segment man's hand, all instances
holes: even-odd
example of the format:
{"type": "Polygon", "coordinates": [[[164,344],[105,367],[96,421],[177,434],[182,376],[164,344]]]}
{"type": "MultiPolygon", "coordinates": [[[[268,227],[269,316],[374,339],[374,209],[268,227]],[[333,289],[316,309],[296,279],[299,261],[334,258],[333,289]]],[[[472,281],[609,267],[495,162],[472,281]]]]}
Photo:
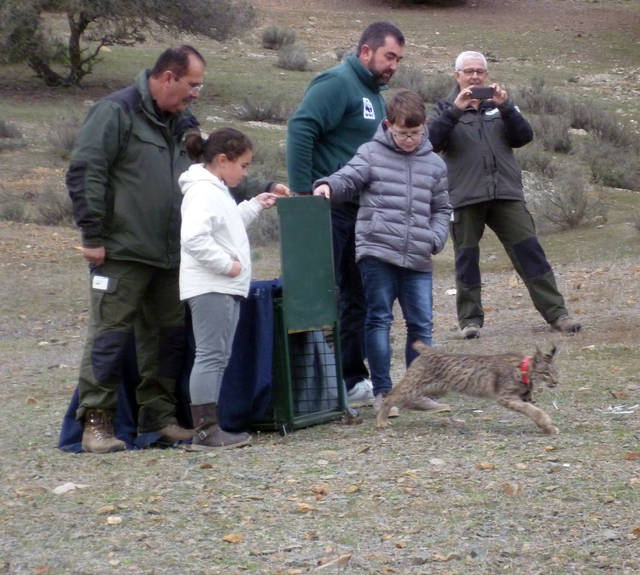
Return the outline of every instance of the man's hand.
{"type": "Polygon", "coordinates": [[[101,247],[95,247],[91,248],[87,247],[82,247],[82,254],[85,259],[91,264],[98,267],[103,265],[105,260],[105,249],[102,245],[101,247]]]}

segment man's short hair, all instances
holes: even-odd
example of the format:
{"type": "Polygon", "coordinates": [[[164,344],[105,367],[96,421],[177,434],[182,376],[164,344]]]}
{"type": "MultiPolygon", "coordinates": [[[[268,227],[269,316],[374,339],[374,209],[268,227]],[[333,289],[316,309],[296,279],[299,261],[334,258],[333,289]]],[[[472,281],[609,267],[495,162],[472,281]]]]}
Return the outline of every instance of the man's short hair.
{"type": "Polygon", "coordinates": [[[156,78],[169,69],[172,72],[179,78],[186,75],[189,69],[189,57],[194,55],[203,65],[207,64],[199,51],[192,46],[184,44],[178,47],[166,49],[158,58],[151,72],[151,76],[156,78]]]}
{"type": "Polygon", "coordinates": [[[487,63],[485,56],[481,53],[476,51],[462,51],[457,57],[455,61],[455,70],[459,72],[464,68],[464,62],[471,59],[478,59],[482,60],[485,70],[489,69],[487,63]]]}
{"type": "Polygon", "coordinates": [[[408,90],[400,90],[390,98],[386,105],[387,111],[386,119],[393,124],[404,124],[405,127],[410,128],[421,126],[425,123],[426,117],[424,99],[418,93],[408,90]]]}
{"type": "Polygon", "coordinates": [[[383,45],[388,36],[392,36],[400,46],[404,46],[405,42],[404,36],[400,29],[393,24],[387,21],[379,21],[371,24],[365,29],[360,38],[357,50],[357,55],[360,55],[363,45],[368,45],[374,51],[383,45]]]}

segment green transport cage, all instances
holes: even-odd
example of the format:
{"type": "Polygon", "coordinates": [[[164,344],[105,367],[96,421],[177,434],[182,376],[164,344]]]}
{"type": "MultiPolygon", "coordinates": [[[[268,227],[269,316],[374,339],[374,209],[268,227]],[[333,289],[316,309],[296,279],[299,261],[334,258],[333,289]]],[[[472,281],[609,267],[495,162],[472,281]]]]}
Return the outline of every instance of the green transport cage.
{"type": "Polygon", "coordinates": [[[277,430],[281,433],[341,418],[346,410],[346,393],[342,378],[336,290],[334,272],[331,232],[330,203],[325,198],[308,196],[279,199],[277,205],[279,219],[282,290],[280,297],[274,297],[273,371],[271,397],[271,408],[265,417],[253,423],[254,429],[277,430]]]}

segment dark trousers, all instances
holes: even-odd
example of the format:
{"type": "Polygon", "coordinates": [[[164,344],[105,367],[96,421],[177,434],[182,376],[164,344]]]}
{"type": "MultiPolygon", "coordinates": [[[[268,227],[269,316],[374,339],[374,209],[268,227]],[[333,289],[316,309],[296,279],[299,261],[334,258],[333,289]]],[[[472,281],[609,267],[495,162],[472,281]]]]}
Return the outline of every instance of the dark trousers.
{"type": "Polygon", "coordinates": [[[184,307],[179,298],[177,269],[168,270],[135,262],[107,260],[103,266],[92,270],[90,278],[90,317],[79,377],[79,406],[75,417],[82,420],[87,409],[116,410],[118,389],[122,382],[125,353],[131,334],[135,333],[137,363],[141,381],[136,390],[136,400],[139,405],[138,422],[140,433],[155,431],[170,423],[176,423],[176,384],[183,366],[186,345],[184,307]]]}
{"type": "Polygon", "coordinates": [[[545,320],[550,323],[567,312],[563,297],[558,290],[552,269],[537,238],[533,218],[522,201],[495,200],[454,209],[454,220],[451,225],[451,233],[455,254],[456,281],[457,295],[456,299],[458,320],[461,328],[470,324],[483,325],[484,315],[481,299],[481,277],[479,263],[479,243],[484,233],[485,225],[494,231],[507,253],[516,271],[522,279],[529,293],[535,307],[545,320]]]}
{"type": "Polygon", "coordinates": [[[358,205],[351,203],[332,206],[332,233],[335,273],[338,292],[340,324],[341,362],[343,376],[347,389],[351,389],[354,385],[364,378],[368,378],[369,374],[364,362],[365,356],[364,328],[365,320],[365,309],[363,288],[360,273],[355,261],[355,225],[358,209],[358,205]]]}

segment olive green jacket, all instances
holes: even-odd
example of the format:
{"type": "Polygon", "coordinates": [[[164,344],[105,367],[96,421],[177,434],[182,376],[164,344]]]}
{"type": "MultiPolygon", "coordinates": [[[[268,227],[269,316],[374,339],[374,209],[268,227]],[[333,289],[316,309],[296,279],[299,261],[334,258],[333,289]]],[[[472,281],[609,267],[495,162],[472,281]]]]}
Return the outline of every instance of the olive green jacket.
{"type": "Polygon", "coordinates": [[[187,130],[196,128],[198,124],[194,116],[188,111],[176,114],[163,114],[157,107],[149,91],[148,71],[141,71],[133,85],[105,97],[92,107],[76,138],[66,179],[67,187],[72,201],[75,221],[82,231],[83,246],[88,247],[105,247],[107,259],[136,261],[164,268],[178,267],[180,254],[180,207],[182,196],[177,182],[180,175],[192,163],[186,154],[183,136],[187,130]]]}

